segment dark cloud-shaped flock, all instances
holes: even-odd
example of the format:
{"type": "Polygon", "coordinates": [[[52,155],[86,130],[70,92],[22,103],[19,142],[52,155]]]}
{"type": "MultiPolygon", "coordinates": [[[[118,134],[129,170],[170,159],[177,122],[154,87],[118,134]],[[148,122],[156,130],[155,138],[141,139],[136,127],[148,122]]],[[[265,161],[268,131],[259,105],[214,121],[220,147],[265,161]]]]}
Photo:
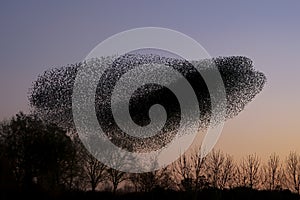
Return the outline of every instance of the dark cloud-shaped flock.
{"type": "MultiPolygon", "coordinates": [[[[240,56],[222,57],[190,62],[180,59],[162,57],[157,55],[126,54],[114,60],[99,79],[95,97],[95,108],[98,120],[101,127],[111,139],[113,143],[130,151],[146,152],[150,150],[158,149],[170,142],[175,135],[180,123],[180,105],[175,95],[166,87],[155,84],[147,84],[143,85],[134,92],[131,97],[129,107],[130,114],[133,121],[140,126],[144,126],[150,123],[150,119],[148,113],[151,106],[155,104],[160,104],[165,108],[167,115],[167,120],[162,130],[157,135],[146,138],[140,138],[131,136],[123,132],[118,126],[114,119],[111,108],[111,98],[114,87],[121,77],[130,70],[148,64],[161,64],[171,67],[180,73],[191,85],[195,93],[199,103],[201,127],[206,128],[209,123],[211,115],[211,99],[208,88],[201,74],[203,73],[208,75],[213,72],[213,68],[209,67],[212,62],[217,68],[223,80],[226,93],[226,119],[232,118],[242,111],[247,104],[262,90],[266,82],[266,78],[264,74],[254,69],[252,61],[249,58],[240,56]],[[195,69],[195,65],[200,66],[200,73],[195,69]]],[[[29,99],[33,110],[46,120],[60,125],[69,129],[75,129],[74,125],[72,111],[72,96],[73,88],[76,76],[79,69],[86,66],[86,62],[48,70],[35,81],[30,91],[29,99]]],[[[92,62],[95,64],[100,61],[95,58],[92,62]]],[[[175,84],[181,85],[181,80],[179,79],[175,84]]],[[[87,80],[90,74],[87,74],[87,80]]]]}

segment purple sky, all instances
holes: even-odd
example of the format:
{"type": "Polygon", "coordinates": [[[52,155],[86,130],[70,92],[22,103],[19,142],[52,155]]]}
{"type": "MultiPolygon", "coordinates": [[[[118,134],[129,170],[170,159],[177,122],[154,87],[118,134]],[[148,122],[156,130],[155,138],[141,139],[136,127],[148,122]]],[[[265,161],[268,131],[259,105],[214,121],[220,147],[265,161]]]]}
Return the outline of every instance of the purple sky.
{"type": "Polygon", "coordinates": [[[28,110],[27,102],[28,89],[39,74],[53,66],[59,66],[81,61],[97,44],[113,34],[132,28],[148,26],[156,26],[170,28],[185,33],[199,42],[212,56],[243,55],[250,57],[258,70],[265,72],[268,78],[268,84],[263,92],[237,117],[226,124],[221,138],[218,144],[224,151],[238,156],[246,153],[259,152],[264,156],[274,151],[285,154],[292,150],[300,150],[300,88],[300,68],[299,64],[300,52],[300,1],[213,1],[202,3],[195,1],[130,1],[1,1],[0,8],[0,119],[8,118],[21,110],[28,110]]]}

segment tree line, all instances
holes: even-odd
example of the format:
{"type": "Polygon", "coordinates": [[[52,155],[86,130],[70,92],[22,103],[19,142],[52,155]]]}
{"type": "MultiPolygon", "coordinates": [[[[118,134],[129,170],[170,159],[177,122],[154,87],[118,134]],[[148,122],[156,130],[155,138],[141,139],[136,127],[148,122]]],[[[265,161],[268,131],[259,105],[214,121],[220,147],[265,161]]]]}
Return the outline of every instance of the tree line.
{"type": "Polygon", "coordinates": [[[9,120],[2,121],[0,127],[0,191],[30,191],[36,189],[54,194],[66,191],[105,191],[114,194],[118,192],[150,192],[158,189],[163,190],[181,191],[191,193],[208,189],[227,190],[238,188],[247,188],[259,190],[279,191],[288,190],[300,194],[300,155],[293,151],[283,160],[275,153],[271,154],[266,162],[262,162],[258,155],[254,154],[247,155],[239,161],[235,161],[233,157],[218,150],[214,150],[203,159],[197,150],[191,153],[181,156],[178,160],[162,169],[147,173],[135,174],[122,172],[108,167],[97,160],[85,149],[74,131],[66,130],[54,124],[48,123],[33,114],[25,114],[20,112],[9,120]]]}

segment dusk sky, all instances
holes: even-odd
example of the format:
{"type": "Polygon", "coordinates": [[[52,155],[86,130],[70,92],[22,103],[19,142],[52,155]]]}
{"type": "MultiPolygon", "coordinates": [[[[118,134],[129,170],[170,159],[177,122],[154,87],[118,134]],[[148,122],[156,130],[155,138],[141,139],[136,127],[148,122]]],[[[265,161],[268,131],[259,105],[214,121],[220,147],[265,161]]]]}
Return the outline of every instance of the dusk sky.
{"type": "Polygon", "coordinates": [[[216,147],[238,158],[251,153],[257,153],[263,160],[274,151],[284,158],[291,150],[300,153],[300,77],[300,1],[294,1],[194,1],[71,1],[1,1],[0,8],[0,119],[8,119],[19,111],[28,111],[28,90],[39,75],[49,68],[80,62],[99,43],[114,34],[133,28],[151,26],[169,28],[179,31],[193,38],[201,44],[212,57],[222,56],[241,55],[247,56],[253,60],[255,68],[265,73],[268,80],[265,89],[236,117],[226,122],[220,139],[216,147]]]}

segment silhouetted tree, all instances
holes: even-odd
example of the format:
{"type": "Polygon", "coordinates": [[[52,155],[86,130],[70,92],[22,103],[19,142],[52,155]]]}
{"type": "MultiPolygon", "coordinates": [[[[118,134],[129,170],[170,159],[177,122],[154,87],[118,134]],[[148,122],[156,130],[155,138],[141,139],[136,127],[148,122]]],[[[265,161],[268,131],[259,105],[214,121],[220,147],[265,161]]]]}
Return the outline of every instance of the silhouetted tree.
{"type": "Polygon", "coordinates": [[[67,132],[70,136],[72,143],[72,151],[69,156],[69,161],[65,164],[67,164],[67,168],[66,172],[65,181],[68,188],[68,189],[73,190],[84,190],[86,187],[86,182],[84,181],[86,177],[84,175],[84,167],[85,161],[87,154],[86,155],[86,150],[78,137],[73,131],[73,133],[67,132]]]}
{"type": "Polygon", "coordinates": [[[138,188],[138,191],[143,192],[149,192],[151,191],[158,186],[158,177],[155,171],[154,172],[150,172],[137,174],[132,175],[135,176],[131,178],[131,181],[133,181],[135,185],[136,188],[138,188]]]}
{"type": "MultiPolygon", "coordinates": [[[[194,189],[195,188],[194,181],[194,177],[192,164],[190,158],[185,154],[183,154],[173,165],[173,173],[175,173],[175,178],[178,179],[179,183],[176,183],[180,186],[178,187],[182,189],[185,191],[190,191],[194,189]]],[[[173,181],[176,182],[177,182],[177,180],[173,181]]]]}
{"type": "Polygon", "coordinates": [[[220,189],[229,188],[233,186],[235,177],[235,165],[233,160],[231,156],[229,155],[224,155],[219,149],[218,151],[214,150],[213,151],[209,153],[206,159],[206,168],[208,180],[211,186],[211,187],[220,189]]]}
{"type": "Polygon", "coordinates": [[[127,173],[117,169],[120,169],[127,164],[126,155],[121,155],[116,152],[110,152],[106,151],[108,152],[101,152],[105,155],[106,161],[113,167],[109,167],[106,171],[107,171],[107,179],[112,185],[112,190],[113,194],[115,194],[117,190],[120,183],[128,179],[129,178],[127,173]]]}
{"type": "Polygon", "coordinates": [[[225,157],[223,153],[219,150],[217,151],[213,150],[207,157],[207,161],[206,164],[208,172],[208,180],[213,188],[220,188],[220,180],[222,171],[222,167],[225,161],[225,157]]]}
{"type": "Polygon", "coordinates": [[[298,193],[299,195],[300,191],[300,160],[296,152],[290,152],[290,153],[287,158],[286,163],[286,171],[285,169],[286,174],[287,182],[289,189],[298,193]]]}
{"type": "Polygon", "coordinates": [[[74,150],[71,139],[67,136],[65,131],[53,124],[49,124],[45,123],[36,116],[34,115],[27,115],[20,113],[11,119],[11,121],[1,129],[1,137],[4,142],[5,155],[9,160],[12,167],[15,178],[19,185],[26,189],[32,188],[33,184],[38,184],[48,189],[56,189],[60,186],[67,186],[66,183],[68,172],[69,162],[71,158],[70,156],[74,150]]]}
{"type": "Polygon", "coordinates": [[[284,180],[285,178],[284,176],[284,172],[282,166],[281,167],[279,156],[274,153],[272,154],[271,154],[268,160],[266,165],[263,168],[263,185],[265,185],[266,189],[271,190],[273,190],[282,189],[284,180]]]}
{"type": "Polygon", "coordinates": [[[84,171],[90,185],[92,192],[94,192],[99,184],[100,183],[106,180],[108,175],[107,174],[107,168],[104,164],[99,161],[93,156],[87,152],[87,154],[84,161],[84,171]]]}
{"type": "Polygon", "coordinates": [[[225,160],[222,166],[222,168],[219,185],[220,185],[220,189],[228,188],[232,188],[235,184],[236,174],[236,166],[233,159],[231,155],[226,154],[225,156],[225,160]]]}
{"type": "Polygon", "coordinates": [[[117,190],[119,184],[125,180],[128,179],[127,174],[125,172],[117,170],[113,168],[110,168],[107,170],[108,174],[108,180],[112,183],[113,189],[113,194],[115,194],[117,190]]]}
{"type": "Polygon", "coordinates": [[[176,186],[174,186],[174,181],[173,183],[174,178],[172,172],[172,165],[169,165],[157,171],[156,170],[157,181],[156,186],[160,188],[166,190],[175,190],[176,188],[176,186]]]}
{"type": "Polygon", "coordinates": [[[205,172],[205,166],[206,158],[201,156],[199,149],[197,149],[192,152],[191,153],[182,155],[172,166],[173,170],[173,176],[175,181],[174,182],[178,184],[180,188],[186,191],[198,191],[202,189],[208,185],[207,179],[207,175],[205,172]]]}
{"type": "Polygon", "coordinates": [[[242,160],[238,169],[238,174],[239,172],[241,181],[240,179],[241,186],[246,187],[254,188],[258,186],[259,185],[260,175],[260,161],[257,155],[255,154],[251,154],[242,159],[242,160]]]}
{"type": "MultiPolygon", "coordinates": [[[[18,192],[18,186],[13,173],[13,169],[10,164],[11,163],[5,154],[5,151],[3,138],[4,137],[0,136],[0,199],[6,200],[12,199],[12,198],[11,194],[14,193],[18,192]]],[[[4,133],[3,132],[2,128],[4,128],[4,123],[0,124],[0,134],[4,133]]]]}
{"type": "Polygon", "coordinates": [[[193,166],[195,179],[195,190],[198,191],[204,188],[208,185],[207,176],[205,173],[205,165],[207,158],[202,156],[201,153],[200,148],[195,150],[194,151],[191,155],[191,162],[193,166]]]}
{"type": "Polygon", "coordinates": [[[171,189],[172,187],[173,182],[171,181],[170,172],[168,167],[166,167],[161,169],[150,172],[144,173],[137,173],[129,174],[129,178],[135,188],[135,191],[144,192],[150,192],[153,190],[158,188],[163,189],[171,189]]]}

